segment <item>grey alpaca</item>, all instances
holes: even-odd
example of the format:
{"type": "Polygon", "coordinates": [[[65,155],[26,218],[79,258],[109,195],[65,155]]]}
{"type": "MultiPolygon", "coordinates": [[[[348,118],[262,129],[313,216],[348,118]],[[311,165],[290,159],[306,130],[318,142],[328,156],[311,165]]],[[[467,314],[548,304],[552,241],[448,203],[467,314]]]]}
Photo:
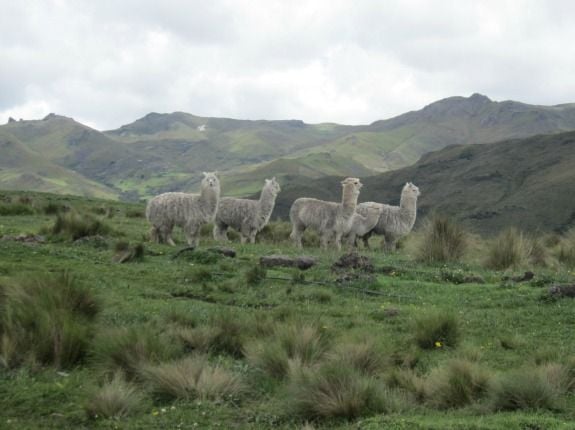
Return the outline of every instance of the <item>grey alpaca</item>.
{"type": "Polygon", "coordinates": [[[180,226],[183,230],[189,246],[198,247],[200,228],[203,224],[213,222],[218,208],[220,197],[220,183],[215,172],[203,173],[204,177],[201,182],[200,194],[193,194],[177,192],[164,193],[154,197],[148,203],[146,210],[146,218],[152,224],[151,235],[152,240],[159,243],[167,243],[175,247],[171,234],[174,226],[180,226]]]}
{"type": "Polygon", "coordinates": [[[227,228],[231,227],[240,233],[241,237],[241,243],[246,243],[247,239],[251,243],[255,243],[256,234],[263,229],[269,220],[275,205],[276,198],[281,189],[274,176],[271,180],[266,178],[259,200],[254,200],[234,198],[229,197],[221,198],[215,221],[213,232],[214,239],[222,241],[227,241],[227,228]]]}
{"type": "Polygon", "coordinates": [[[419,188],[408,181],[403,187],[399,206],[394,206],[372,202],[367,202],[359,204],[357,208],[357,212],[365,216],[369,207],[376,205],[382,207],[382,212],[376,225],[372,230],[363,235],[357,235],[362,237],[365,247],[369,248],[368,241],[372,234],[383,235],[384,239],[382,240],[381,247],[387,251],[391,251],[395,250],[397,240],[406,235],[411,231],[416,220],[417,206],[417,199],[420,194],[419,188]]]}
{"type": "Polygon", "coordinates": [[[341,182],[342,186],[342,199],[341,203],[329,202],[311,198],[300,198],[294,201],[290,210],[290,218],[292,225],[292,231],[290,236],[298,248],[302,248],[302,236],[306,228],[311,228],[319,232],[321,241],[322,248],[327,248],[329,241],[333,236],[337,249],[341,250],[341,237],[349,232],[351,228],[352,219],[355,213],[358,198],[362,184],[358,178],[347,178],[341,182]]]}
{"type": "Polygon", "coordinates": [[[365,204],[362,216],[359,212],[357,207],[352,219],[352,225],[350,230],[346,237],[346,242],[348,246],[353,247],[356,241],[356,237],[358,236],[362,237],[375,228],[384,209],[380,204],[375,203],[373,204],[365,204]]]}

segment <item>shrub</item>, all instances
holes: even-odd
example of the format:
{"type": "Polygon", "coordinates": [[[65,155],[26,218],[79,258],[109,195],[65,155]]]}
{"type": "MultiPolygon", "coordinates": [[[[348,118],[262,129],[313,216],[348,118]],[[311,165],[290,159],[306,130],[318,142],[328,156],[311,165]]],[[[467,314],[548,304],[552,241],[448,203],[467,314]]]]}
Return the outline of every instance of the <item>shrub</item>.
{"type": "Polygon", "coordinates": [[[426,349],[449,347],[456,347],[460,339],[460,335],[459,322],[455,315],[449,312],[444,312],[436,311],[423,314],[415,320],[415,338],[416,342],[421,348],[426,349]]]}
{"type": "Polygon", "coordinates": [[[123,377],[117,373],[111,380],[105,383],[96,391],[92,395],[85,408],[86,412],[90,418],[118,418],[130,415],[140,409],[143,397],[138,393],[137,388],[133,385],[124,381],[123,377]]]}
{"type": "Polygon", "coordinates": [[[426,397],[426,380],[420,376],[412,369],[394,369],[386,376],[385,380],[389,387],[394,388],[399,388],[413,395],[414,399],[419,402],[423,402],[426,397]]]}
{"type": "Polygon", "coordinates": [[[439,215],[435,215],[424,224],[422,235],[416,254],[418,260],[429,263],[436,262],[448,262],[457,261],[461,259],[467,249],[468,241],[467,234],[462,227],[449,218],[439,215]]]}
{"type": "Polygon", "coordinates": [[[384,386],[382,382],[372,377],[363,375],[354,368],[341,365],[326,364],[315,371],[304,369],[292,376],[288,387],[289,397],[289,407],[295,414],[307,419],[328,418],[344,418],[349,419],[383,413],[388,413],[401,409],[401,401],[396,393],[384,386]]]}
{"type": "Polygon", "coordinates": [[[350,342],[339,344],[329,356],[330,360],[336,363],[344,363],[352,367],[363,374],[368,375],[375,375],[382,371],[385,363],[384,357],[382,352],[372,340],[361,340],[363,341],[350,342]]]}
{"type": "Polygon", "coordinates": [[[42,207],[42,212],[46,215],[55,215],[61,212],[65,212],[69,210],[70,209],[66,205],[58,204],[54,202],[49,202],[42,207]]]}
{"type": "Polygon", "coordinates": [[[515,228],[510,228],[500,233],[496,238],[492,240],[488,247],[487,254],[487,258],[485,263],[487,267],[496,270],[502,270],[513,267],[518,267],[527,263],[532,251],[532,242],[527,238],[520,231],[515,228]]]}
{"type": "Polygon", "coordinates": [[[246,271],[245,276],[246,283],[250,286],[254,286],[259,285],[263,281],[264,281],[267,275],[267,270],[263,267],[257,264],[250,269],[246,271]]]}
{"type": "Polygon", "coordinates": [[[145,380],[150,383],[154,392],[161,396],[172,398],[195,399],[237,399],[240,394],[245,391],[245,387],[239,376],[233,374],[222,367],[209,365],[205,357],[197,356],[195,357],[188,357],[174,362],[161,364],[156,366],[147,366],[142,369],[142,375],[145,380]]]}
{"type": "Polygon", "coordinates": [[[70,240],[76,240],[83,237],[98,235],[106,235],[114,232],[108,225],[97,219],[87,214],[81,214],[77,212],[70,211],[70,212],[58,214],[52,227],[47,231],[50,235],[70,240]]]}
{"type": "Polygon", "coordinates": [[[259,232],[258,237],[259,240],[274,244],[278,244],[282,243],[289,242],[289,237],[291,233],[291,224],[287,222],[277,221],[273,221],[275,222],[270,222],[259,232]]]}
{"type": "Polygon", "coordinates": [[[96,366],[109,375],[122,371],[128,379],[133,379],[141,366],[151,363],[156,363],[174,358],[181,354],[181,347],[171,341],[167,336],[148,326],[112,329],[100,334],[96,340],[92,354],[92,358],[96,366]]]}
{"type": "Polygon", "coordinates": [[[436,408],[445,409],[461,407],[465,406],[483,398],[487,394],[492,378],[491,373],[481,367],[476,363],[462,359],[454,359],[447,364],[447,366],[437,369],[431,373],[425,385],[426,390],[427,403],[436,408]]]}
{"type": "Polygon", "coordinates": [[[128,218],[144,218],[145,216],[145,212],[143,208],[129,208],[131,209],[126,209],[125,216],[128,218]]]}
{"type": "Polygon", "coordinates": [[[523,368],[506,373],[497,378],[491,389],[491,399],[493,408],[497,410],[542,409],[556,410],[560,408],[559,399],[560,392],[550,383],[544,372],[539,368],[523,368]]]}
{"type": "Polygon", "coordinates": [[[557,259],[562,263],[570,267],[575,267],[575,228],[570,229],[566,235],[560,240],[556,254],[557,259]]]}
{"type": "Polygon", "coordinates": [[[248,360],[253,366],[262,370],[271,376],[277,378],[283,378],[288,372],[290,366],[300,364],[304,366],[310,366],[318,362],[326,354],[331,342],[331,336],[327,334],[326,330],[314,325],[298,323],[289,324],[278,327],[270,340],[262,341],[254,341],[246,346],[245,353],[248,360]]]}
{"type": "Polygon", "coordinates": [[[76,364],[84,358],[94,331],[94,320],[100,308],[98,302],[89,290],[81,285],[67,273],[16,282],[12,285],[2,287],[0,302],[0,360],[5,367],[12,367],[28,360],[61,368],[69,367],[76,364]]]}
{"type": "Polygon", "coordinates": [[[0,216],[7,216],[30,215],[35,214],[33,208],[28,205],[23,204],[19,203],[13,203],[11,204],[0,204],[0,216]]]}

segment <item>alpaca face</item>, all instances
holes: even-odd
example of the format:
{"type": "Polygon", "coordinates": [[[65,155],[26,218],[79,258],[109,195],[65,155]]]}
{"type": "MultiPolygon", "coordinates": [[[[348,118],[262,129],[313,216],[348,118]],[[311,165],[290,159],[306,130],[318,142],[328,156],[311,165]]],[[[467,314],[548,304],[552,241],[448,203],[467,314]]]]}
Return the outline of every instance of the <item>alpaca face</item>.
{"type": "Polygon", "coordinates": [[[363,185],[358,178],[356,178],[348,177],[341,182],[342,186],[352,186],[358,190],[359,191],[363,185]]]}
{"type": "Polygon", "coordinates": [[[420,194],[419,188],[412,183],[410,182],[409,182],[405,184],[405,185],[402,192],[410,195],[416,197],[418,197],[420,194]]]}
{"type": "Polygon", "coordinates": [[[204,177],[202,181],[202,186],[206,186],[212,188],[219,187],[219,180],[216,175],[216,172],[203,172],[204,177]]]}
{"type": "Polygon", "coordinates": [[[274,195],[276,195],[281,191],[281,187],[274,176],[271,180],[269,179],[265,179],[265,187],[271,190],[274,195]]]}

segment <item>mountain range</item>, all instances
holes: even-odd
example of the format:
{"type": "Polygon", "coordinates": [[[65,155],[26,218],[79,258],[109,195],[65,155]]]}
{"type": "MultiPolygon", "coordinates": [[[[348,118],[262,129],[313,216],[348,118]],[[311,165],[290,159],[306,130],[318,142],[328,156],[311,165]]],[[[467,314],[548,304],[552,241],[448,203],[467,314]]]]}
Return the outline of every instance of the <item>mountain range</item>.
{"type": "MultiPolygon", "coordinates": [[[[452,97],[437,101],[421,109],[367,125],[352,126],[329,123],[307,124],[299,120],[257,121],[201,117],[181,112],[166,114],[153,113],[115,130],[99,131],[64,116],[51,114],[40,120],[11,121],[0,127],[0,189],[29,189],[108,198],[136,200],[171,190],[196,191],[203,171],[216,170],[221,172],[223,195],[245,196],[257,193],[266,177],[276,176],[286,191],[278,202],[278,215],[285,215],[286,196],[298,189],[302,193],[324,183],[322,178],[353,176],[364,178],[365,184],[385,183],[404,174],[411,175],[416,166],[428,166],[433,157],[449,155],[453,145],[462,145],[472,151],[482,151],[468,145],[500,142],[540,135],[551,135],[575,130],[575,104],[548,106],[531,105],[513,101],[495,102],[478,93],[468,97],[452,97]],[[447,151],[434,152],[447,147],[447,151]]],[[[525,155],[517,142],[513,148],[521,160],[525,155]]],[[[454,173],[448,170],[438,173],[446,177],[454,173]]],[[[483,162],[494,163],[488,156],[483,162]]],[[[423,209],[427,203],[422,197],[423,209]]]]}

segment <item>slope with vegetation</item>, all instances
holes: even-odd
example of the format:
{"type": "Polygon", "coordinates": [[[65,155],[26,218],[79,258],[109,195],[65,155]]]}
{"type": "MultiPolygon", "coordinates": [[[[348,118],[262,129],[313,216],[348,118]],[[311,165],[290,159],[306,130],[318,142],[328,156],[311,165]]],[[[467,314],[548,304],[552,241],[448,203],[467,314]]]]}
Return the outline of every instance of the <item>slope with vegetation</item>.
{"type": "Polygon", "coordinates": [[[469,97],[452,97],[435,102],[419,110],[363,126],[349,126],[333,124],[308,124],[297,120],[275,121],[255,121],[200,117],[181,112],[166,114],[151,113],[136,121],[114,130],[100,132],[66,117],[51,114],[42,120],[10,122],[0,128],[16,137],[29,149],[54,163],[123,193],[122,198],[148,197],[159,192],[177,190],[187,191],[196,189],[202,170],[218,170],[225,173],[226,195],[247,195],[257,190],[267,171],[273,168],[275,176],[287,179],[296,174],[304,180],[329,175],[370,175],[411,165],[423,155],[449,145],[493,142],[508,139],[575,130],[575,105],[537,106],[510,101],[495,102],[482,95],[475,94],[469,97]]]}
{"type": "Polygon", "coordinates": [[[214,251],[208,226],[199,249],[182,251],[163,245],[140,243],[147,229],[141,205],[40,194],[3,192],[0,196],[0,399],[2,428],[110,428],[139,429],[174,428],[319,429],[376,428],[475,429],[570,429],[575,418],[575,366],[571,298],[555,293],[574,283],[575,234],[542,238],[539,244],[515,231],[493,240],[471,235],[447,217],[433,218],[408,238],[398,253],[388,255],[362,250],[363,259],[347,258],[357,267],[346,266],[338,252],[317,250],[317,236],[306,234],[306,252],[318,259],[316,265],[303,273],[294,268],[265,269],[259,265],[260,255],[297,253],[288,240],[289,226],[276,222],[264,229],[256,245],[242,245],[234,238],[235,259],[214,251]],[[500,242],[517,244],[504,250],[500,242]]]}
{"type": "MultiPolygon", "coordinates": [[[[481,145],[454,145],[426,155],[413,166],[362,179],[363,185],[359,200],[397,204],[402,186],[407,182],[414,182],[421,189],[418,212],[423,215],[433,210],[454,216],[465,225],[481,232],[494,232],[513,225],[532,231],[565,231],[575,225],[575,201],[568,197],[575,193],[575,132],[539,136],[481,145]]],[[[286,219],[292,201],[301,196],[314,197],[336,201],[340,194],[339,178],[321,178],[304,184],[288,184],[278,197],[275,215],[286,219]]]]}

